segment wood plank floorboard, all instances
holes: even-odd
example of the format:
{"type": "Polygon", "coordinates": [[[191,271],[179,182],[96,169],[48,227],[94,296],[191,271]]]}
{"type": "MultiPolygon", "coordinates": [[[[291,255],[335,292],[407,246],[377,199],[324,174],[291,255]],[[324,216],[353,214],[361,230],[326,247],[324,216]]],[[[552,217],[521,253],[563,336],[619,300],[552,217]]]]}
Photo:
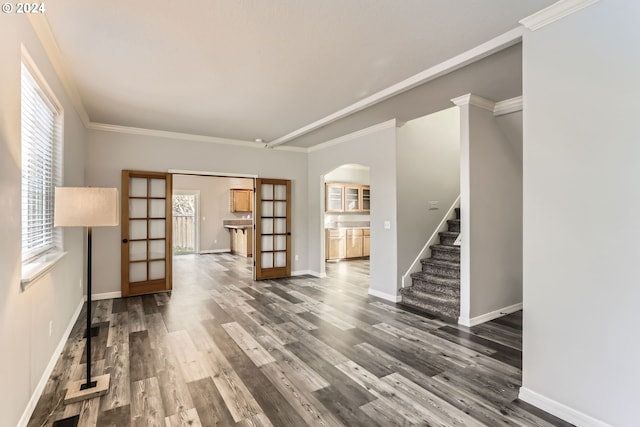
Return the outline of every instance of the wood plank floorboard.
{"type": "Polygon", "coordinates": [[[369,296],[369,260],[360,260],[327,264],[327,278],[304,276],[258,282],[252,280],[252,259],[226,254],[174,256],[174,288],[172,292],[93,302],[93,325],[99,327],[99,334],[92,340],[92,375],[111,374],[109,394],[64,406],[63,399],[70,381],[84,378],[86,305],[81,313],[29,421],[28,427],[49,427],[57,420],[78,415],[80,426],[300,427],[305,426],[387,427],[404,426],[571,426],[566,422],[517,399],[522,373],[522,312],[517,312],[475,327],[468,328],[369,296]]]}

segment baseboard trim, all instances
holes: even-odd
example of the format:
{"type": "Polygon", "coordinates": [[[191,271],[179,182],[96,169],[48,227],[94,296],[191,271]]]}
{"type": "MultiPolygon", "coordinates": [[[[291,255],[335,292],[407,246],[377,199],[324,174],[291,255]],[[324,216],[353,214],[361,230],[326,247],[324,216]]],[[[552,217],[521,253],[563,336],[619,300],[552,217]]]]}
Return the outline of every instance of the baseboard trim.
{"type": "Polygon", "coordinates": [[[68,340],[72,330],[80,314],[84,304],[84,299],[81,299],[74,313],[71,318],[69,323],[58,344],[52,355],[50,360],[33,392],[31,397],[16,427],[26,427],[40,398],[48,380],[52,373],[58,360],[64,349],[65,344],[68,340]]]}
{"type": "Polygon", "coordinates": [[[478,316],[471,318],[464,316],[460,316],[458,320],[458,324],[465,326],[470,327],[478,325],[514,312],[523,309],[523,303],[518,303],[513,305],[509,306],[478,316]]]}
{"type": "Polygon", "coordinates": [[[518,398],[523,401],[535,406],[570,423],[580,426],[589,427],[612,427],[611,425],[590,416],[556,401],[531,390],[525,387],[521,387],[518,398]]]}
{"type": "MultiPolygon", "coordinates": [[[[96,294],[92,294],[92,301],[104,300],[106,299],[121,298],[122,296],[120,291],[116,292],[112,292],[96,294]]],[[[86,296],[85,294],[84,300],[86,301],[86,296]]]]}
{"type": "Polygon", "coordinates": [[[212,254],[225,253],[229,253],[232,251],[229,249],[215,249],[213,250],[203,250],[198,253],[201,254],[212,254]]]}
{"type": "Polygon", "coordinates": [[[396,294],[397,295],[394,295],[369,288],[368,290],[368,294],[372,296],[380,298],[385,300],[390,301],[395,303],[400,301],[401,300],[401,296],[396,294]]]}

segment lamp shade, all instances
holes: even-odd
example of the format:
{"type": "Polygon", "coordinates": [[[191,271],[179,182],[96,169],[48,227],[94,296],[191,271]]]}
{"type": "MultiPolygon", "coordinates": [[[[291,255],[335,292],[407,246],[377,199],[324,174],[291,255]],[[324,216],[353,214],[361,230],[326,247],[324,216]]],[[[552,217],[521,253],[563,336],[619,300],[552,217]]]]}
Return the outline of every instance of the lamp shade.
{"type": "Polygon", "coordinates": [[[72,187],[55,187],[55,196],[54,226],[59,227],[87,227],[116,226],[119,222],[119,203],[118,190],[114,188],[72,187]]]}

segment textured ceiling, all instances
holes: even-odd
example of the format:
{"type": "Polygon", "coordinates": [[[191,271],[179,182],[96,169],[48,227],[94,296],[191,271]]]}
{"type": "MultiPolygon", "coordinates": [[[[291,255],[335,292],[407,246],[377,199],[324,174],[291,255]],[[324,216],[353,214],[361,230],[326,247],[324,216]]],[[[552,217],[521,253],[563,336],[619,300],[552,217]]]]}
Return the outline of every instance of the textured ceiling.
{"type": "MultiPolygon", "coordinates": [[[[197,0],[183,1],[161,0],[58,0],[47,5],[46,16],[69,73],[78,88],[81,100],[92,122],[244,140],[259,138],[269,141],[283,136],[518,26],[518,20],[554,2],[549,0],[321,0],[197,0]]],[[[308,146],[321,141],[309,139],[296,145],[308,146]]],[[[521,72],[517,68],[511,76],[519,82],[521,72]]]]}

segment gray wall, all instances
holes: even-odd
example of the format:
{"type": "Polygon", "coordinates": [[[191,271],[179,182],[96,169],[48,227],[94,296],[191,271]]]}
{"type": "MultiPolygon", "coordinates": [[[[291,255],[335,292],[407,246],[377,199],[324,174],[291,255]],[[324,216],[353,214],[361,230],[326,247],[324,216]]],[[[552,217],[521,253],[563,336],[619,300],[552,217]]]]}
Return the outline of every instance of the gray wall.
{"type": "MultiPolygon", "coordinates": [[[[195,142],[175,139],[90,130],[87,151],[87,184],[95,186],[114,186],[120,188],[121,169],[156,171],[167,171],[171,169],[242,174],[255,174],[265,178],[292,179],[292,245],[293,255],[300,254],[299,261],[292,261],[292,271],[304,271],[308,269],[306,252],[307,246],[307,166],[305,153],[200,142],[195,142]]],[[[105,239],[95,246],[94,258],[101,261],[94,266],[96,278],[94,282],[95,293],[119,292],[121,288],[120,283],[120,227],[105,229],[105,239]]]]}
{"type": "Polygon", "coordinates": [[[391,121],[389,125],[375,132],[362,134],[348,141],[309,153],[308,158],[308,211],[307,218],[309,242],[308,247],[308,261],[310,270],[320,274],[324,272],[324,232],[322,218],[324,211],[324,174],[344,164],[358,164],[370,167],[371,208],[370,215],[371,226],[370,291],[379,296],[395,299],[397,292],[397,267],[395,262],[389,260],[397,260],[396,181],[396,136],[395,121],[391,121]],[[390,221],[390,229],[384,229],[384,221],[390,221]]]}
{"type": "Polygon", "coordinates": [[[468,104],[460,107],[461,135],[461,253],[461,321],[467,324],[472,319],[522,302],[522,165],[518,153],[500,129],[492,112],[476,106],[468,104]]]}
{"type": "MultiPolygon", "coordinates": [[[[64,109],[64,186],[82,186],[84,182],[84,152],[85,129],[67,97],[26,17],[9,15],[0,17],[0,137],[0,210],[2,217],[0,229],[0,340],[3,349],[0,353],[0,425],[13,426],[17,424],[67,327],[82,300],[82,291],[84,256],[84,235],[81,229],[65,229],[63,233],[65,256],[54,268],[21,292],[21,115],[20,80],[21,42],[25,46],[64,109]],[[49,337],[49,320],[53,325],[52,333],[49,337]]],[[[96,240],[102,238],[96,228],[96,240]]]]}
{"type": "Polygon", "coordinates": [[[199,191],[199,220],[198,224],[199,244],[199,252],[230,250],[230,240],[229,231],[223,227],[223,219],[239,219],[251,214],[231,212],[230,193],[230,188],[240,188],[253,189],[253,178],[240,178],[186,175],[174,175],[173,182],[174,191],[183,190],[199,191]]]}
{"type": "Polygon", "coordinates": [[[638,124],[638,108],[640,65],[638,50],[640,43],[640,2],[624,0],[602,0],[590,6],[534,32],[527,32],[524,37],[524,315],[523,388],[543,398],[618,427],[637,426],[640,381],[638,315],[640,308],[640,270],[638,261],[640,234],[640,128],[638,124]]]}
{"type": "Polygon", "coordinates": [[[456,106],[406,123],[397,130],[397,187],[398,243],[398,282],[427,242],[460,192],[460,135],[459,112],[456,106]],[[439,201],[439,209],[429,210],[428,201],[439,201]]]}

